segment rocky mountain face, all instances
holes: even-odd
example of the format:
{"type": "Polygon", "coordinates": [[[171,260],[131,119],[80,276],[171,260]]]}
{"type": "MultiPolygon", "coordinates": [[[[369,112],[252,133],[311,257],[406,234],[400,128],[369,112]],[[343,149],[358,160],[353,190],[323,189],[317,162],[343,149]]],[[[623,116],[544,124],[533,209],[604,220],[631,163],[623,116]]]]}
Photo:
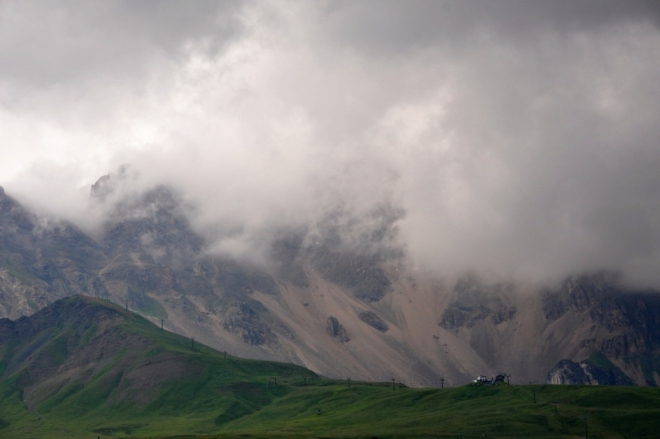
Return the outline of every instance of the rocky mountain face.
{"type": "Polygon", "coordinates": [[[108,261],[101,245],[83,233],[73,225],[65,222],[37,217],[4,193],[0,186],[0,315],[15,318],[33,313],[56,299],[79,293],[98,295],[105,294],[105,285],[98,272],[108,261]]]}
{"type": "Polygon", "coordinates": [[[582,352],[597,352],[621,365],[638,384],[656,386],[660,381],[660,295],[654,291],[629,291],[622,289],[607,275],[602,274],[597,276],[576,278],[567,280],[558,291],[547,292],[543,294],[543,310],[545,318],[550,322],[560,321],[567,315],[574,314],[581,315],[592,324],[579,344],[582,352]]]}
{"type": "MultiPolygon", "coordinates": [[[[71,224],[37,217],[0,191],[0,317],[29,316],[58,298],[80,293],[105,298],[136,311],[166,328],[237,356],[293,362],[330,377],[400,381],[413,386],[436,385],[442,377],[448,384],[462,384],[481,374],[510,373],[513,383],[542,382],[562,359],[578,365],[598,353],[637,385],[660,384],[660,294],[654,291],[626,291],[605,274],[570,278],[559,289],[542,291],[521,284],[492,284],[471,273],[457,279],[437,278],[408,270],[396,248],[386,245],[394,233],[392,224],[402,214],[393,209],[374,212],[373,227],[350,246],[343,243],[341,229],[332,217],[314,230],[285,230],[273,241],[270,251],[274,264],[266,268],[206,252],[206,241],[193,230],[182,202],[173,190],[162,186],[116,203],[99,238],[94,240],[71,224]]],[[[91,191],[102,202],[112,191],[112,179],[104,178],[91,191]]]]}
{"type": "Polygon", "coordinates": [[[568,360],[561,360],[547,375],[546,384],[572,385],[620,385],[627,386],[634,385],[634,382],[613,365],[602,367],[595,364],[589,361],[582,361],[578,363],[568,360]]]}

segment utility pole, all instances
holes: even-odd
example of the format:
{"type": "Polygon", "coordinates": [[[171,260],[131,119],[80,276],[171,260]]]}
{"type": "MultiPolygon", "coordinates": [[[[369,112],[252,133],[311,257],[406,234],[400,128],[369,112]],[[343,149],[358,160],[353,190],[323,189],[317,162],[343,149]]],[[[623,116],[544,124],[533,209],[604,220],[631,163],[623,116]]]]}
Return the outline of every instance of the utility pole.
{"type": "Polygon", "coordinates": [[[586,417],[582,417],[583,421],[584,419],[585,433],[585,439],[588,439],[588,429],[587,420],[590,418],[586,417]]]}
{"type": "Polygon", "coordinates": [[[584,439],[589,439],[589,430],[587,427],[587,421],[590,419],[585,416],[581,419],[584,420],[584,439]]]}
{"type": "Polygon", "coordinates": [[[125,308],[128,312],[128,308],[129,300],[130,299],[126,298],[125,308]]]}
{"type": "Polygon", "coordinates": [[[555,413],[556,416],[557,414],[557,406],[558,402],[557,401],[553,401],[550,403],[554,405],[555,413]]]}
{"type": "Polygon", "coordinates": [[[347,378],[347,382],[349,390],[351,387],[351,379],[349,378],[347,378]]]}
{"type": "Polygon", "coordinates": [[[395,390],[395,378],[392,378],[392,388],[394,392],[395,390]]]}
{"type": "Polygon", "coordinates": [[[444,378],[440,378],[441,384],[441,389],[445,388],[444,387],[444,383],[445,379],[444,378]]]}

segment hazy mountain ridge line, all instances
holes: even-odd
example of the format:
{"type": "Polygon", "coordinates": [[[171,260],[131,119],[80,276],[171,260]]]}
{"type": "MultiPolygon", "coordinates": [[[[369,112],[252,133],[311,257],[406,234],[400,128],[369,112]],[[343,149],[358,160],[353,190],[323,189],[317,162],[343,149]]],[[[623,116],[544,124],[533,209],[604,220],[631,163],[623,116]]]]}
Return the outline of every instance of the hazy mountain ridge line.
{"type": "MultiPolygon", "coordinates": [[[[0,287],[0,303],[21,304],[24,314],[59,297],[81,291],[112,300],[153,317],[154,321],[165,320],[165,326],[223,350],[255,358],[267,358],[297,362],[332,376],[374,377],[410,374],[410,362],[426,365],[413,371],[412,383],[435,382],[441,375],[452,376],[455,382],[469,381],[472,375],[507,370],[521,375],[521,379],[544,380],[547,372],[561,360],[580,361],[600,351],[633,377],[637,383],[655,384],[654,370],[658,369],[653,352],[657,352],[659,317],[652,306],[656,292],[643,295],[617,288],[613,277],[600,276],[569,279],[556,290],[528,291],[509,283],[493,283],[471,273],[456,279],[443,279],[441,287],[408,269],[398,253],[389,251],[396,215],[383,219],[378,236],[366,234],[358,247],[342,244],[338,229],[331,223],[325,236],[317,230],[313,241],[305,242],[309,229],[283,234],[272,243],[273,253],[282,263],[264,267],[209,254],[197,246],[190,222],[172,219],[183,214],[167,187],[158,186],[153,196],[135,196],[129,204],[141,214],[130,216],[124,231],[131,252],[105,257],[103,265],[77,265],[78,255],[67,255],[89,247],[89,237],[77,243],[78,232],[61,234],[57,258],[40,260],[37,266],[51,268],[29,272],[34,285],[41,285],[43,293],[55,297],[28,302],[21,295],[18,280],[7,277],[0,287]],[[328,316],[335,316],[343,327],[351,343],[326,344],[328,316]],[[394,328],[382,337],[361,322],[359,314],[367,311],[394,328]],[[585,324],[561,328],[562,323],[586,312],[595,329],[585,324]],[[533,359],[524,359],[525,345],[541,345],[549,343],[547,352],[538,352],[533,359]],[[193,258],[173,258],[182,242],[190,239],[195,242],[183,245],[184,253],[195,248],[193,258]],[[165,200],[159,207],[140,210],[139,203],[143,200],[165,200]],[[368,244],[379,236],[387,239],[384,247],[368,244]],[[539,302],[543,313],[529,320],[527,313],[534,313],[539,302]],[[153,242],[165,246],[159,256],[154,254],[153,242]],[[155,239],[139,239],[144,230],[155,239]],[[572,337],[566,342],[557,343],[557,337],[572,337]],[[145,228],[129,226],[136,219],[145,228]],[[532,302],[515,298],[521,295],[533,298],[532,302]],[[437,332],[438,326],[449,333],[437,332]],[[461,364],[470,364],[468,372],[461,364]],[[382,361],[386,351],[389,361],[382,361]]],[[[123,228],[120,214],[110,224],[123,228]]],[[[99,244],[92,244],[90,252],[105,251],[99,244]]],[[[37,237],[27,236],[27,242],[40,242],[37,237]]],[[[47,230],[38,236],[49,236],[47,230]]]]}

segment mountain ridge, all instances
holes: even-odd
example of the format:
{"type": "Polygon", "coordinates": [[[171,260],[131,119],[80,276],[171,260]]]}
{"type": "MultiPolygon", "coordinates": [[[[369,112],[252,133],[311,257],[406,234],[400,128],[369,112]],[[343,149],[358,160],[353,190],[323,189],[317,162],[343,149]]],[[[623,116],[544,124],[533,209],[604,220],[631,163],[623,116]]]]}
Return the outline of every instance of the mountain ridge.
{"type": "Polygon", "coordinates": [[[561,360],[583,361],[598,351],[639,385],[660,384],[660,336],[659,293],[624,290],[607,274],[571,277],[555,290],[539,290],[520,284],[492,284],[471,273],[456,279],[429,276],[408,269],[395,250],[377,251],[381,239],[389,243],[392,223],[399,213],[382,213],[376,232],[363,234],[361,247],[343,245],[341,231],[330,218],[327,228],[317,228],[312,240],[304,230],[281,233],[271,246],[276,263],[269,269],[205,252],[203,237],[193,230],[177,195],[163,185],[122,202],[103,228],[106,232],[98,242],[67,222],[51,221],[36,234],[38,218],[5,194],[0,196],[0,236],[3,257],[0,264],[0,315],[15,317],[31,314],[58,298],[79,293],[110,299],[143,314],[153,321],[216,348],[243,357],[293,362],[330,377],[381,380],[396,378],[413,386],[434,386],[442,379],[453,384],[468,382],[476,375],[508,372],[514,382],[544,381],[548,372],[561,360]]]}

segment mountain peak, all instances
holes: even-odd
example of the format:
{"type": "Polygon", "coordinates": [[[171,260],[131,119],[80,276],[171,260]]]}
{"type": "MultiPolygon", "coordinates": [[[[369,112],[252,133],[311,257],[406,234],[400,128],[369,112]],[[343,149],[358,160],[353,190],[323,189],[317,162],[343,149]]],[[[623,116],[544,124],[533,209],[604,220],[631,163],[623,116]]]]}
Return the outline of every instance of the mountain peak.
{"type": "Polygon", "coordinates": [[[129,165],[121,165],[117,171],[101,176],[95,183],[91,185],[90,192],[90,196],[99,200],[103,201],[115,191],[118,185],[119,185],[125,181],[129,175],[129,165]]]}

